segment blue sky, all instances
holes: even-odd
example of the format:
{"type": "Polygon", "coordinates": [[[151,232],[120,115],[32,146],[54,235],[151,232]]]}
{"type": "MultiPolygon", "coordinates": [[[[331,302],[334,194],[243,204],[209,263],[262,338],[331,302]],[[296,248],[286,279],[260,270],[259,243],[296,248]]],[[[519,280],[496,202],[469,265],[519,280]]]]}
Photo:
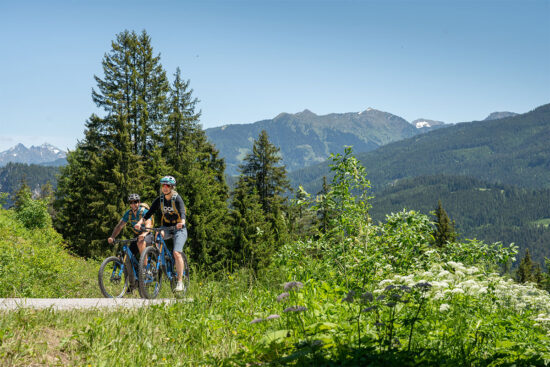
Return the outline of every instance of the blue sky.
{"type": "Polygon", "coordinates": [[[73,149],[78,139],[82,139],[85,121],[93,113],[101,113],[91,100],[91,90],[95,87],[94,74],[103,77],[101,62],[116,34],[124,30],[147,31],[152,39],[152,44],[170,78],[178,65],[200,101],[203,128],[238,123],[248,123],[271,118],[282,112],[295,113],[307,108],[317,114],[359,112],[371,107],[398,115],[409,121],[422,117],[451,123],[484,119],[492,111],[509,111],[523,113],[550,102],[550,0],[454,1],[315,1],[311,0],[201,1],[0,1],[1,56],[0,61],[0,152],[20,142],[28,146],[49,142],[63,149],[73,149]]]}

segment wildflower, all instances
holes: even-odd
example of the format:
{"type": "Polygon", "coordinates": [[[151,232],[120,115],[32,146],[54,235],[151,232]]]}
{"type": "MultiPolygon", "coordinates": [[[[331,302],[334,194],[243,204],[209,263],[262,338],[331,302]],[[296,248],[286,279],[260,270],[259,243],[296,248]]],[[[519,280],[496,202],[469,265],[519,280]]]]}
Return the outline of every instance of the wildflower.
{"type": "Polygon", "coordinates": [[[376,309],[378,307],[376,306],[372,306],[368,307],[362,310],[362,312],[369,312],[376,309]]]}
{"type": "Polygon", "coordinates": [[[463,290],[460,288],[456,288],[452,290],[451,289],[451,293],[456,294],[464,294],[464,290],[463,290]]]}
{"type": "Polygon", "coordinates": [[[377,301],[381,301],[385,299],[386,296],[385,295],[381,295],[376,298],[377,301]]]}
{"type": "Polygon", "coordinates": [[[373,294],[370,292],[366,292],[361,295],[361,298],[363,302],[372,302],[374,298],[373,294]]]}
{"type": "Polygon", "coordinates": [[[405,292],[408,293],[412,290],[411,289],[409,286],[405,285],[400,285],[399,288],[400,289],[405,292]]]}
{"type": "Polygon", "coordinates": [[[389,302],[385,305],[391,308],[395,307],[396,305],[396,303],[394,302],[389,302]]]}
{"type": "Polygon", "coordinates": [[[261,318],[257,318],[253,320],[249,323],[252,324],[259,323],[264,321],[265,320],[261,318]]]}
{"type": "Polygon", "coordinates": [[[277,302],[281,302],[288,297],[289,297],[289,293],[287,292],[283,292],[285,293],[282,293],[276,298],[277,302]]]}
{"type": "Polygon", "coordinates": [[[375,325],[378,326],[384,326],[386,325],[382,322],[376,322],[375,325]]]}
{"type": "Polygon", "coordinates": [[[290,312],[297,312],[306,311],[307,309],[306,307],[302,306],[295,306],[291,307],[285,308],[283,312],[287,313],[290,312]]]}
{"type": "Polygon", "coordinates": [[[303,283],[302,283],[298,281],[292,281],[284,284],[284,290],[288,291],[294,288],[300,289],[303,288],[303,283]]]}
{"type": "Polygon", "coordinates": [[[347,293],[347,294],[343,299],[342,301],[345,302],[352,303],[355,295],[355,292],[352,290],[347,293]]]}
{"type": "Polygon", "coordinates": [[[269,315],[267,318],[266,316],[266,320],[270,320],[280,318],[280,315],[276,314],[271,314],[273,315],[269,315]]]}
{"type": "Polygon", "coordinates": [[[432,287],[433,286],[429,283],[425,282],[419,282],[414,285],[415,288],[419,288],[421,291],[425,291],[430,290],[428,289],[432,287]]]}
{"type": "Polygon", "coordinates": [[[390,297],[395,300],[397,301],[401,299],[402,297],[402,295],[398,294],[392,294],[390,297]]]}
{"type": "Polygon", "coordinates": [[[386,291],[390,291],[396,288],[396,286],[394,285],[389,284],[391,285],[386,286],[384,290],[386,291]]]}
{"type": "Polygon", "coordinates": [[[437,276],[437,277],[441,278],[446,276],[452,273],[448,272],[450,271],[444,270],[440,272],[437,276]]]}
{"type": "Polygon", "coordinates": [[[471,268],[466,268],[465,271],[466,273],[471,275],[476,273],[480,271],[479,270],[477,267],[469,267],[471,268]]]}
{"type": "Polygon", "coordinates": [[[444,312],[450,309],[450,306],[448,304],[444,303],[443,305],[442,303],[439,309],[440,312],[444,312]]]}

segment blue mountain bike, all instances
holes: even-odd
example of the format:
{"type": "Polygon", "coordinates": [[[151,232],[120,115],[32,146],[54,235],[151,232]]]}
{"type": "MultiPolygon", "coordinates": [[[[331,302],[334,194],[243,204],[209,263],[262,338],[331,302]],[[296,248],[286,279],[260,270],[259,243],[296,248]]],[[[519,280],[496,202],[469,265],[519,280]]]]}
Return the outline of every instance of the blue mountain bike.
{"type": "Polygon", "coordinates": [[[98,275],[98,281],[101,292],[107,298],[122,298],[126,293],[138,288],[139,262],[130,249],[129,244],[137,241],[137,239],[121,240],[116,239],[114,243],[122,243],[122,249],[118,252],[117,256],[112,256],[105,259],[100,267],[98,275]]]}
{"type": "Polygon", "coordinates": [[[146,248],[141,256],[139,264],[139,283],[140,295],[145,298],[152,299],[157,298],[162,286],[162,277],[163,273],[170,282],[171,288],[174,294],[184,295],[189,287],[189,265],[186,255],[182,251],[183,263],[183,274],[182,279],[184,287],[184,292],[175,292],[174,290],[177,284],[178,275],[176,270],[175,261],[171,251],[167,247],[161,232],[169,230],[174,230],[175,226],[170,227],[150,228],[144,228],[153,232],[154,244],[146,248]]]}

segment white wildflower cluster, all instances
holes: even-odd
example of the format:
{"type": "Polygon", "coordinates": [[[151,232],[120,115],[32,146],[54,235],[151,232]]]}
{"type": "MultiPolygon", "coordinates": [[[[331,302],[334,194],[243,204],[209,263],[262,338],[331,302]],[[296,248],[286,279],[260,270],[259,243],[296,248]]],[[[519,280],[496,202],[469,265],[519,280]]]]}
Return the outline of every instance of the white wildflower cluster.
{"type": "Polygon", "coordinates": [[[496,273],[486,274],[475,266],[469,267],[457,262],[450,261],[445,263],[434,263],[428,271],[423,270],[409,275],[396,275],[391,278],[382,280],[374,293],[381,294],[388,285],[405,285],[411,287],[418,283],[429,283],[431,287],[427,293],[428,297],[439,304],[439,311],[444,312],[452,308],[453,301],[456,301],[456,297],[472,297],[486,301],[488,305],[513,309],[515,312],[522,313],[527,311],[532,312],[538,312],[538,316],[532,319],[539,325],[550,328],[550,294],[537,288],[534,284],[518,284],[511,279],[507,279],[496,273]],[[490,292],[493,297],[486,297],[490,292]]]}

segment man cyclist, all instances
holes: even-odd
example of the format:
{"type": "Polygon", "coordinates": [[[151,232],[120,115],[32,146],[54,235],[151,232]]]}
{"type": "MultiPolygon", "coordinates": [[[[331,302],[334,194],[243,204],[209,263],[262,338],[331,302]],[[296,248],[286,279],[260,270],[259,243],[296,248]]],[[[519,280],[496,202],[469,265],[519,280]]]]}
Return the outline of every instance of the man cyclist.
{"type": "Polygon", "coordinates": [[[157,210],[162,216],[161,223],[161,227],[175,226],[176,229],[166,230],[162,233],[165,239],[173,238],[174,245],[173,252],[178,277],[175,291],[184,291],[182,279],[184,266],[182,254],[188,235],[186,227],[186,209],[182,198],[175,190],[176,181],[174,177],[170,176],[166,176],[161,178],[160,182],[161,186],[161,195],[153,201],[149,210],[134,226],[135,229],[140,229],[143,222],[148,220],[157,210]]]}
{"type": "MultiPolygon", "coordinates": [[[[131,207],[126,211],[108,239],[108,243],[112,244],[117,236],[129,221],[131,226],[130,227],[137,239],[137,247],[140,255],[145,249],[146,245],[152,243],[152,234],[150,233],[135,229],[134,225],[146,215],[148,211],[147,208],[141,205],[140,198],[138,194],[133,193],[128,196],[128,200],[131,207]]],[[[131,284],[136,287],[137,279],[133,279],[133,272],[129,272],[132,282],[131,284]]],[[[130,249],[134,254],[136,253],[135,242],[131,242],[130,249]]],[[[146,227],[152,227],[150,218],[146,223],[146,227]]]]}

